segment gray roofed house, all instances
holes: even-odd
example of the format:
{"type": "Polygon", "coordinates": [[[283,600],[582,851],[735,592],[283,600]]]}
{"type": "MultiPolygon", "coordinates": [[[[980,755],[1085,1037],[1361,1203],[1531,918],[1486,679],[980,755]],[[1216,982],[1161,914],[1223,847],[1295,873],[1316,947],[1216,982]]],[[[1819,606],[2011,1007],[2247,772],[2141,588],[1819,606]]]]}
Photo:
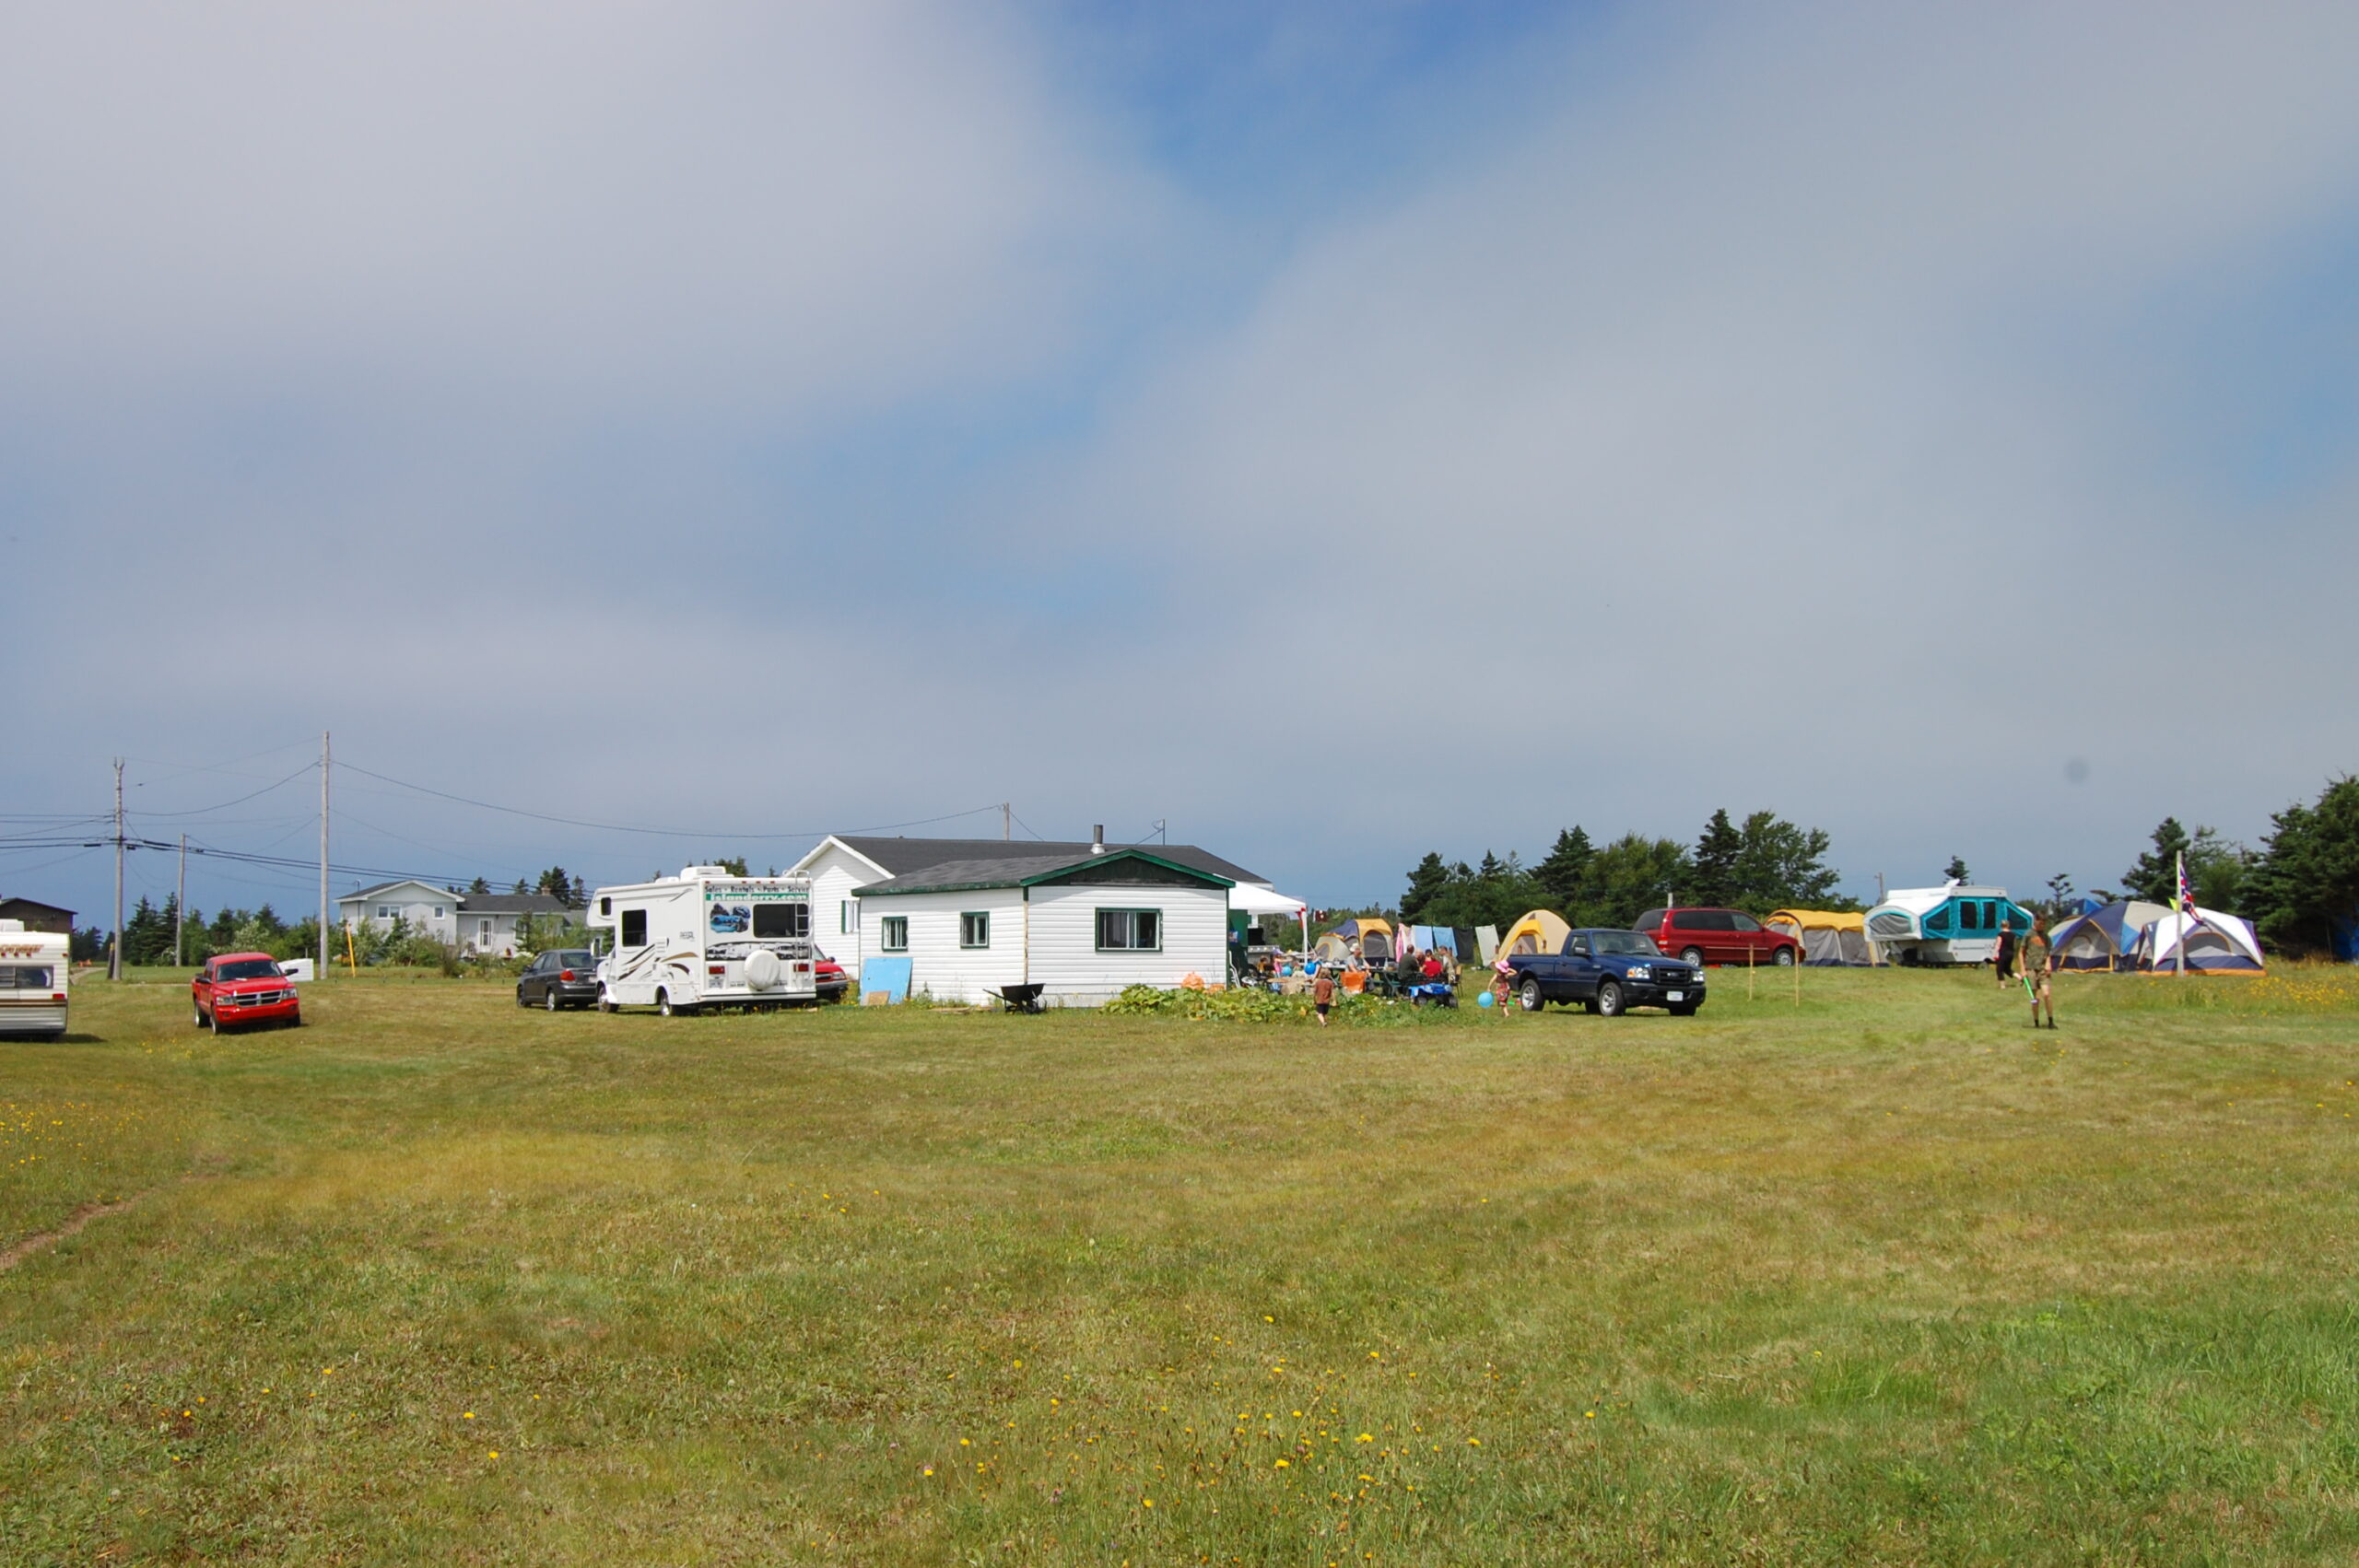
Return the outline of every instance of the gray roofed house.
{"type": "MultiPolygon", "coordinates": [[[[1083,880],[1100,887],[1165,883],[1176,892],[1214,892],[1224,909],[1230,884],[1270,885],[1260,874],[1194,845],[1095,845],[1090,842],[830,835],[790,870],[813,879],[813,934],[822,951],[857,975],[864,959],[904,951],[886,942],[881,920],[921,894],[982,895],[1001,890],[1046,890],[1083,880]],[[863,917],[864,903],[875,913],[863,917]]],[[[1208,977],[1219,979],[1221,953],[1180,969],[1214,963],[1208,977]]],[[[919,944],[925,943],[924,919],[916,916],[919,944]]],[[[993,930],[994,948],[1008,938],[993,930]]]]}
{"type": "Polygon", "coordinates": [[[374,884],[336,899],[340,919],[344,925],[390,927],[395,919],[470,955],[509,957],[518,953],[518,924],[521,918],[566,917],[581,929],[583,912],[566,900],[541,894],[466,894],[412,878],[374,884]]]}

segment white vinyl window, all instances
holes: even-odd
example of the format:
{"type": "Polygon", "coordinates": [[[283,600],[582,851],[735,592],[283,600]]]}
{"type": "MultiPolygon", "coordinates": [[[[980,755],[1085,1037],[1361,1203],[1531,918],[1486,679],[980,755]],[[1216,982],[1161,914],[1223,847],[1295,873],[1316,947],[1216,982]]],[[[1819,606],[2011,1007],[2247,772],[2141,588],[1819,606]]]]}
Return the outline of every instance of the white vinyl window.
{"type": "Polygon", "coordinates": [[[433,918],[439,920],[446,917],[446,906],[438,904],[432,907],[433,918]]]}
{"type": "Polygon", "coordinates": [[[990,916],[988,912],[965,912],[960,915],[960,946],[965,949],[983,949],[990,947],[990,916]]]}
{"type": "Polygon", "coordinates": [[[839,902],[839,934],[852,934],[858,930],[857,901],[846,899],[839,902]]]}
{"type": "Polygon", "coordinates": [[[908,945],[908,918],[903,916],[887,916],[881,919],[881,948],[886,952],[906,952],[908,945]]]}
{"type": "Polygon", "coordinates": [[[395,916],[395,910],[393,906],[380,904],[376,909],[376,918],[381,920],[392,920],[395,916]]]}
{"type": "Polygon", "coordinates": [[[1161,913],[1160,909],[1099,908],[1097,912],[1097,947],[1098,951],[1161,951],[1161,913]]]}

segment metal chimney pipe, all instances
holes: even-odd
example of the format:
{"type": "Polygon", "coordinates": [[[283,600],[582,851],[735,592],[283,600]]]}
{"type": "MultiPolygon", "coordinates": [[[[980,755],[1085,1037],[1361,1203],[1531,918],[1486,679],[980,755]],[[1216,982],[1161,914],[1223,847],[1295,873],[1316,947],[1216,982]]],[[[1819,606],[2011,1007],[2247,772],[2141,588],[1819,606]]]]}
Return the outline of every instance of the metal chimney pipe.
{"type": "Polygon", "coordinates": [[[1103,825],[1094,825],[1091,850],[1092,855],[1103,855],[1106,848],[1104,840],[1105,837],[1103,825]]]}

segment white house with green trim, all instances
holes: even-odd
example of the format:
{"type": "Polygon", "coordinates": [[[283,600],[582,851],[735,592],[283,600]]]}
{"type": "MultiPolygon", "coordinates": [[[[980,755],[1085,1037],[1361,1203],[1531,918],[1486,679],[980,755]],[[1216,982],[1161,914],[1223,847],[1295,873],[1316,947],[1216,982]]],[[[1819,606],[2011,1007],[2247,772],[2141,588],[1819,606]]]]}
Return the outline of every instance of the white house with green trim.
{"type": "Polygon", "coordinates": [[[1232,884],[1268,889],[1266,878],[1192,845],[1108,847],[1101,842],[1054,842],[830,835],[790,870],[813,879],[813,931],[817,946],[857,980],[865,958],[910,957],[913,989],[983,1001],[1003,984],[1048,984],[1050,1003],[1094,1004],[1137,982],[1172,987],[1192,973],[1215,985],[1226,973],[1227,893],[1232,884]],[[1095,881],[1090,877],[1143,879],[1146,861],[1194,877],[1194,882],[1095,881]],[[1105,938],[1131,944],[1101,947],[1094,913],[1133,911],[1127,933],[1109,917],[1105,938]],[[1127,905],[1107,889],[1139,886],[1172,889],[1127,905]]]}
{"type": "MultiPolygon", "coordinates": [[[[1215,859],[1190,847],[1107,847],[969,841],[960,848],[985,848],[988,853],[918,865],[906,872],[853,883],[842,876],[835,955],[851,970],[863,958],[908,956],[912,988],[940,999],[983,1002],[1007,985],[1040,985],[1047,1005],[1099,1005],[1133,984],[1177,987],[1191,975],[1215,986],[1226,977],[1228,893],[1239,879],[1213,869],[1215,859]],[[840,950],[845,935],[857,940],[856,958],[840,950]]],[[[811,875],[832,859],[825,844],[795,869],[811,875]]],[[[818,895],[814,902],[824,934],[828,900],[818,895]]],[[[927,842],[894,839],[896,847],[927,842]]]]}

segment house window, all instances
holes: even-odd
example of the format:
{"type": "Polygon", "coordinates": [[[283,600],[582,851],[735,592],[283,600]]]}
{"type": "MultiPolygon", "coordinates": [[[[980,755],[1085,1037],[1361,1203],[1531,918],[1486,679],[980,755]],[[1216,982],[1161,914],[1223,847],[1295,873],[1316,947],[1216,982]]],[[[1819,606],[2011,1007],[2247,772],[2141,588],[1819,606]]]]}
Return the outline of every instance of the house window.
{"type": "Polygon", "coordinates": [[[620,916],[620,945],[628,948],[638,948],[647,946],[647,912],[643,909],[625,909],[620,916]]]}
{"type": "Polygon", "coordinates": [[[990,944],[990,916],[988,912],[968,912],[960,914],[960,947],[968,949],[988,948],[990,944]]]}
{"type": "Polygon", "coordinates": [[[906,952],[908,945],[908,918],[904,916],[887,916],[881,919],[881,947],[886,952],[906,952]]]}
{"type": "Polygon", "coordinates": [[[847,899],[839,902],[839,934],[853,934],[858,929],[856,901],[847,899]]]}
{"type": "Polygon", "coordinates": [[[438,904],[433,907],[433,918],[439,920],[444,919],[446,915],[446,906],[438,904]]]}
{"type": "Polygon", "coordinates": [[[1155,909],[1099,908],[1097,912],[1097,946],[1099,951],[1161,951],[1161,911],[1155,909]]]}
{"type": "Polygon", "coordinates": [[[390,905],[380,904],[376,909],[376,918],[381,920],[385,920],[389,921],[394,918],[394,907],[390,905]]]}

